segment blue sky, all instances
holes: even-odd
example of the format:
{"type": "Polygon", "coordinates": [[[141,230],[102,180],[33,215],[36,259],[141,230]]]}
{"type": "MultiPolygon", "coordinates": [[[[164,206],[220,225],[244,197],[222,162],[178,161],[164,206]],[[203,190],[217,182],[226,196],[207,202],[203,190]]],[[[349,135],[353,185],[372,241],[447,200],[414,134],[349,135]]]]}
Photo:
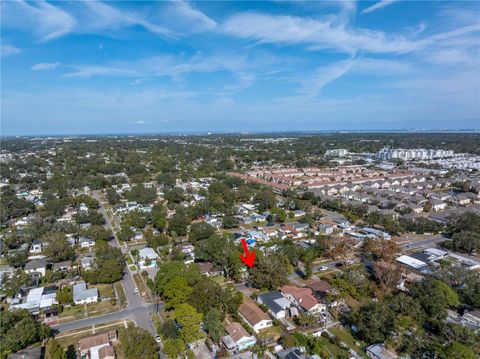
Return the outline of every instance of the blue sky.
{"type": "Polygon", "coordinates": [[[480,2],[431,2],[382,0],[369,2],[344,1],[340,2],[286,1],[262,2],[91,2],[50,2],[2,1],[1,6],[1,135],[76,134],[217,131],[266,131],[356,129],[392,129],[415,128],[439,129],[480,128],[480,2]]]}

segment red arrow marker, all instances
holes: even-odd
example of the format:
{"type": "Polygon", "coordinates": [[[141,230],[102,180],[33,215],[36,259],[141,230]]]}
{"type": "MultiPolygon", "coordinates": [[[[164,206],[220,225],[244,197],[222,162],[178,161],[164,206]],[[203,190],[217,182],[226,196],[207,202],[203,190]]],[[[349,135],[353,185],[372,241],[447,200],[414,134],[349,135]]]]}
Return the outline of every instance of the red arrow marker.
{"type": "Polygon", "coordinates": [[[251,268],[254,264],[254,259],[255,261],[256,255],[254,250],[253,247],[250,254],[248,248],[245,238],[241,238],[243,239],[241,240],[245,255],[240,254],[240,258],[247,266],[251,268]]]}

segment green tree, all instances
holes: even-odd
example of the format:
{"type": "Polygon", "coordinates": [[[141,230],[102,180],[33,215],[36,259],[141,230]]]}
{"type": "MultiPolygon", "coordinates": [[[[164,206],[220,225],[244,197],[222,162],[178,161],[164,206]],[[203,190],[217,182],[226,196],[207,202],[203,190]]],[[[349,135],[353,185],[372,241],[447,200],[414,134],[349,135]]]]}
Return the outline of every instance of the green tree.
{"type": "Polygon", "coordinates": [[[6,256],[7,262],[10,266],[15,267],[15,268],[23,266],[27,261],[28,257],[28,250],[16,250],[14,251],[9,251],[6,256]]]}
{"type": "Polygon", "coordinates": [[[446,359],[450,358],[463,359],[473,359],[478,358],[475,353],[471,348],[464,345],[458,342],[452,342],[447,346],[445,350],[444,355],[441,355],[441,357],[446,359]]]}
{"type": "Polygon", "coordinates": [[[446,317],[447,312],[445,311],[450,307],[457,307],[459,304],[458,294],[446,284],[436,279],[427,278],[423,281],[414,283],[410,291],[413,297],[417,299],[424,310],[431,319],[442,320],[446,317]]]}
{"type": "Polygon", "coordinates": [[[129,327],[129,328],[120,330],[119,337],[121,345],[126,359],[136,359],[140,358],[151,359],[158,359],[157,345],[154,338],[150,333],[143,329],[138,327],[129,327]]]}
{"type": "Polygon", "coordinates": [[[168,224],[168,231],[170,235],[183,236],[187,235],[187,228],[190,223],[190,219],[183,213],[181,212],[177,212],[170,220],[168,224]]]}
{"type": "Polygon", "coordinates": [[[230,238],[226,237],[221,237],[217,235],[214,235],[209,238],[198,243],[195,247],[195,257],[200,260],[210,261],[223,270],[226,275],[231,278],[238,278],[240,269],[242,264],[239,258],[240,253],[230,238]]]}
{"type": "Polygon", "coordinates": [[[120,280],[123,276],[125,265],[125,259],[120,249],[112,247],[107,242],[99,241],[96,245],[96,249],[95,264],[94,268],[86,271],[82,271],[82,277],[88,282],[93,284],[102,283],[113,283],[120,280]]]}
{"type": "Polygon", "coordinates": [[[169,358],[176,359],[185,352],[186,348],[185,344],[183,340],[179,338],[174,339],[170,338],[165,338],[167,339],[162,340],[163,347],[163,351],[166,355],[169,358]]]}
{"type": "Polygon", "coordinates": [[[120,195],[112,188],[109,188],[106,192],[106,197],[110,205],[115,205],[119,203],[121,199],[120,195]]]}
{"type": "Polygon", "coordinates": [[[4,311],[0,317],[0,358],[6,358],[11,353],[13,353],[25,348],[30,345],[45,339],[51,336],[52,330],[46,325],[35,320],[33,316],[26,310],[17,310],[13,311],[4,311]]]}
{"type": "Polygon", "coordinates": [[[164,231],[164,230],[167,226],[167,214],[165,209],[163,205],[159,204],[155,204],[152,208],[151,214],[151,222],[154,227],[160,231],[164,231]]]}
{"type": "Polygon", "coordinates": [[[193,244],[194,244],[198,241],[203,240],[208,238],[215,233],[215,228],[209,224],[205,222],[199,222],[192,224],[190,229],[189,236],[189,241],[193,244]]]}
{"type": "Polygon", "coordinates": [[[290,267],[287,259],[282,255],[272,253],[265,255],[260,255],[257,252],[257,258],[254,266],[249,271],[249,280],[255,287],[273,289],[280,287],[287,283],[287,276],[290,271],[290,267]]]}
{"type": "Polygon", "coordinates": [[[29,284],[30,280],[27,274],[21,269],[17,269],[11,276],[2,276],[2,291],[5,295],[9,296],[13,296],[20,292],[20,288],[21,289],[29,284]]]}
{"type": "Polygon", "coordinates": [[[163,292],[164,297],[166,302],[166,309],[174,309],[180,304],[185,302],[193,291],[193,290],[188,284],[186,279],[182,277],[176,277],[167,283],[163,292]]]}
{"type": "Polygon", "coordinates": [[[43,253],[54,262],[58,262],[68,260],[72,260],[74,256],[74,249],[73,249],[63,233],[57,232],[54,233],[50,232],[43,236],[42,239],[43,241],[48,243],[43,253]]]}
{"type": "Polygon", "coordinates": [[[131,240],[133,238],[134,234],[133,230],[127,225],[122,225],[120,232],[118,234],[118,238],[120,241],[127,242],[131,240]]]}
{"type": "Polygon", "coordinates": [[[63,348],[55,339],[51,339],[47,342],[46,349],[46,359],[67,359],[67,355],[66,350],[65,352],[63,348]]]}
{"type": "Polygon", "coordinates": [[[70,286],[64,286],[64,287],[58,290],[56,294],[56,300],[61,304],[68,304],[73,302],[73,294],[72,287],[70,286]]]}
{"type": "Polygon", "coordinates": [[[205,314],[204,321],[204,328],[207,332],[214,342],[218,343],[220,341],[222,333],[224,332],[224,328],[222,322],[221,316],[219,311],[213,308],[205,314]]]}
{"type": "Polygon", "coordinates": [[[176,187],[166,192],[164,196],[165,200],[166,200],[170,203],[180,203],[184,200],[185,196],[184,191],[181,187],[176,187]]]}
{"type": "Polygon", "coordinates": [[[232,216],[227,215],[223,217],[223,227],[224,229],[228,229],[237,228],[239,224],[239,222],[236,218],[232,216]]]}
{"type": "Polygon", "coordinates": [[[161,329],[161,333],[163,338],[170,339],[177,339],[179,336],[179,330],[174,320],[168,319],[162,324],[161,329]]]}
{"type": "Polygon", "coordinates": [[[193,286],[201,277],[200,273],[197,266],[193,265],[189,266],[180,261],[171,261],[169,262],[164,262],[158,267],[158,271],[155,277],[154,284],[155,290],[160,296],[164,295],[165,288],[168,283],[172,280],[177,277],[182,277],[186,279],[189,286],[193,286]]]}
{"type": "Polygon", "coordinates": [[[202,338],[204,336],[200,330],[200,324],[202,321],[202,314],[197,312],[194,307],[188,304],[184,303],[179,305],[174,311],[174,317],[175,319],[181,327],[180,338],[186,343],[191,343],[202,338]]]}

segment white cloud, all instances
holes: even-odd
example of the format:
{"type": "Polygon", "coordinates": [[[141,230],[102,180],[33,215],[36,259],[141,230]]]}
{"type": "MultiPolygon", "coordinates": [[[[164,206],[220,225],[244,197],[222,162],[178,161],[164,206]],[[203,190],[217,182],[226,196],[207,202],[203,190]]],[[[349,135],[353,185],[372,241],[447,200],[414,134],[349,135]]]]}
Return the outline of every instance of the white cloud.
{"type": "Polygon", "coordinates": [[[1,57],[5,57],[21,53],[21,50],[10,44],[2,42],[1,45],[1,49],[0,54],[1,52],[1,57]]]}
{"type": "Polygon", "coordinates": [[[323,88],[335,80],[345,75],[351,68],[355,64],[355,60],[351,59],[335,63],[329,66],[317,68],[313,74],[309,76],[304,80],[299,92],[309,98],[312,98],[318,95],[323,88]]]}
{"type": "Polygon", "coordinates": [[[60,64],[59,62],[56,62],[52,63],[38,63],[32,66],[31,69],[32,70],[36,71],[53,70],[57,68],[60,64]]]}
{"type": "Polygon", "coordinates": [[[76,71],[68,73],[63,75],[65,77],[81,77],[88,78],[96,75],[111,76],[127,76],[125,77],[134,76],[138,76],[138,73],[132,70],[127,69],[110,67],[100,66],[69,66],[76,69],[76,71]]]}
{"type": "Polygon", "coordinates": [[[5,19],[3,26],[17,28],[30,32],[41,41],[49,41],[71,33],[91,33],[105,35],[111,35],[127,27],[140,26],[153,33],[167,37],[175,37],[169,30],[150,21],[142,14],[131,11],[126,11],[101,2],[93,1],[85,1],[69,3],[55,3],[62,6],[56,6],[43,1],[28,2],[22,0],[2,2],[2,9],[5,13],[1,20],[5,19]]]}
{"type": "Polygon", "coordinates": [[[245,54],[236,52],[208,56],[201,53],[198,53],[186,59],[182,56],[164,55],[154,56],[131,61],[119,61],[97,66],[91,65],[76,65],[68,66],[75,70],[64,75],[66,77],[79,77],[107,76],[130,77],[141,77],[141,79],[137,79],[130,82],[131,85],[138,85],[144,81],[147,77],[166,77],[176,82],[182,82],[190,73],[212,73],[224,71],[229,73],[232,76],[235,83],[225,85],[223,90],[232,91],[241,91],[253,85],[257,79],[255,72],[265,69],[272,70],[275,58],[262,54],[257,57],[249,57],[245,54]]]}
{"type": "Polygon", "coordinates": [[[277,16],[258,13],[240,13],[229,18],[223,25],[223,31],[237,37],[255,40],[261,43],[287,44],[296,45],[300,44],[307,45],[309,50],[332,50],[344,53],[355,54],[359,51],[374,53],[391,53],[402,54],[416,51],[430,45],[480,31],[480,25],[476,24],[464,26],[453,30],[435,34],[418,40],[412,40],[400,35],[388,35],[384,32],[358,28],[350,28],[347,23],[337,22],[332,18],[316,19],[301,17],[277,15],[277,16]]]}
{"type": "Polygon", "coordinates": [[[196,31],[201,31],[212,30],[216,28],[217,22],[206,15],[202,12],[198,10],[193,8],[188,2],[184,1],[177,1],[172,3],[173,9],[175,13],[175,20],[176,22],[180,21],[184,23],[184,25],[188,25],[189,29],[196,31]]]}
{"type": "Polygon", "coordinates": [[[76,14],[79,19],[82,26],[76,29],[77,32],[110,34],[127,27],[136,26],[140,26],[153,33],[168,37],[176,36],[169,30],[149,20],[146,15],[138,13],[134,11],[126,11],[102,2],[86,1],[81,3],[84,7],[78,9],[76,14]]]}
{"type": "Polygon", "coordinates": [[[362,11],[362,14],[364,14],[372,12],[376,10],[381,9],[398,1],[399,0],[382,0],[366,8],[362,11]]]}
{"type": "Polygon", "coordinates": [[[49,41],[71,33],[99,34],[113,37],[119,35],[123,30],[137,26],[157,35],[171,39],[177,38],[184,32],[213,30],[217,25],[216,21],[194,8],[189,3],[182,1],[165,4],[161,11],[156,5],[138,12],[138,7],[127,9],[117,2],[115,7],[109,3],[98,1],[58,2],[55,5],[42,0],[33,2],[27,2],[23,0],[17,1],[2,2],[2,14],[3,26],[15,28],[31,33],[40,41],[49,41]],[[173,31],[159,23],[161,18],[166,24],[179,31],[173,31]]]}
{"type": "Polygon", "coordinates": [[[2,3],[2,7],[4,26],[9,26],[22,29],[26,31],[33,31],[36,37],[41,41],[46,41],[54,39],[69,33],[73,30],[77,22],[70,14],[55,6],[44,1],[37,1],[29,3],[25,1],[9,1],[2,3]]]}

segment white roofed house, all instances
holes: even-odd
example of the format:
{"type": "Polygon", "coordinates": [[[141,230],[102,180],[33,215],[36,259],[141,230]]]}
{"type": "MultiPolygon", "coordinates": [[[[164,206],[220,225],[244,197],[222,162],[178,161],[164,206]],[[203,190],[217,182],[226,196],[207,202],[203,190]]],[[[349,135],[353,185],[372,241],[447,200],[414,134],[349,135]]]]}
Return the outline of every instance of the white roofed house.
{"type": "Polygon", "coordinates": [[[139,259],[137,263],[139,265],[140,269],[152,268],[157,266],[157,261],[159,257],[155,251],[151,248],[149,247],[139,249],[138,256],[139,259]]]}
{"type": "Polygon", "coordinates": [[[20,309],[25,309],[35,315],[39,314],[40,310],[42,309],[46,310],[50,308],[54,305],[59,303],[56,300],[56,287],[40,287],[31,289],[25,299],[21,303],[17,303],[10,305],[9,310],[20,309]]]}
{"type": "Polygon", "coordinates": [[[79,246],[82,248],[87,248],[92,247],[95,245],[95,241],[93,239],[86,237],[81,237],[78,241],[79,246]]]}
{"type": "Polygon", "coordinates": [[[86,256],[81,259],[81,264],[82,270],[89,270],[93,268],[95,260],[95,258],[91,256],[86,256]]]}
{"type": "Polygon", "coordinates": [[[32,243],[29,251],[30,253],[35,254],[41,253],[43,249],[43,243],[39,239],[35,239],[32,243]]]}
{"type": "Polygon", "coordinates": [[[394,352],[391,351],[386,348],[384,344],[378,343],[369,346],[365,348],[365,350],[369,358],[376,359],[397,359],[398,355],[394,352]]]}
{"type": "Polygon", "coordinates": [[[81,282],[76,284],[73,286],[73,300],[75,304],[83,304],[95,302],[97,301],[99,297],[98,290],[97,288],[93,288],[87,289],[86,283],[85,282],[81,282]]]}
{"type": "Polygon", "coordinates": [[[430,202],[432,206],[433,211],[438,211],[446,209],[447,205],[446,203],[441,201],[442,200],[435,199],[431,199],[430,202]]]}

